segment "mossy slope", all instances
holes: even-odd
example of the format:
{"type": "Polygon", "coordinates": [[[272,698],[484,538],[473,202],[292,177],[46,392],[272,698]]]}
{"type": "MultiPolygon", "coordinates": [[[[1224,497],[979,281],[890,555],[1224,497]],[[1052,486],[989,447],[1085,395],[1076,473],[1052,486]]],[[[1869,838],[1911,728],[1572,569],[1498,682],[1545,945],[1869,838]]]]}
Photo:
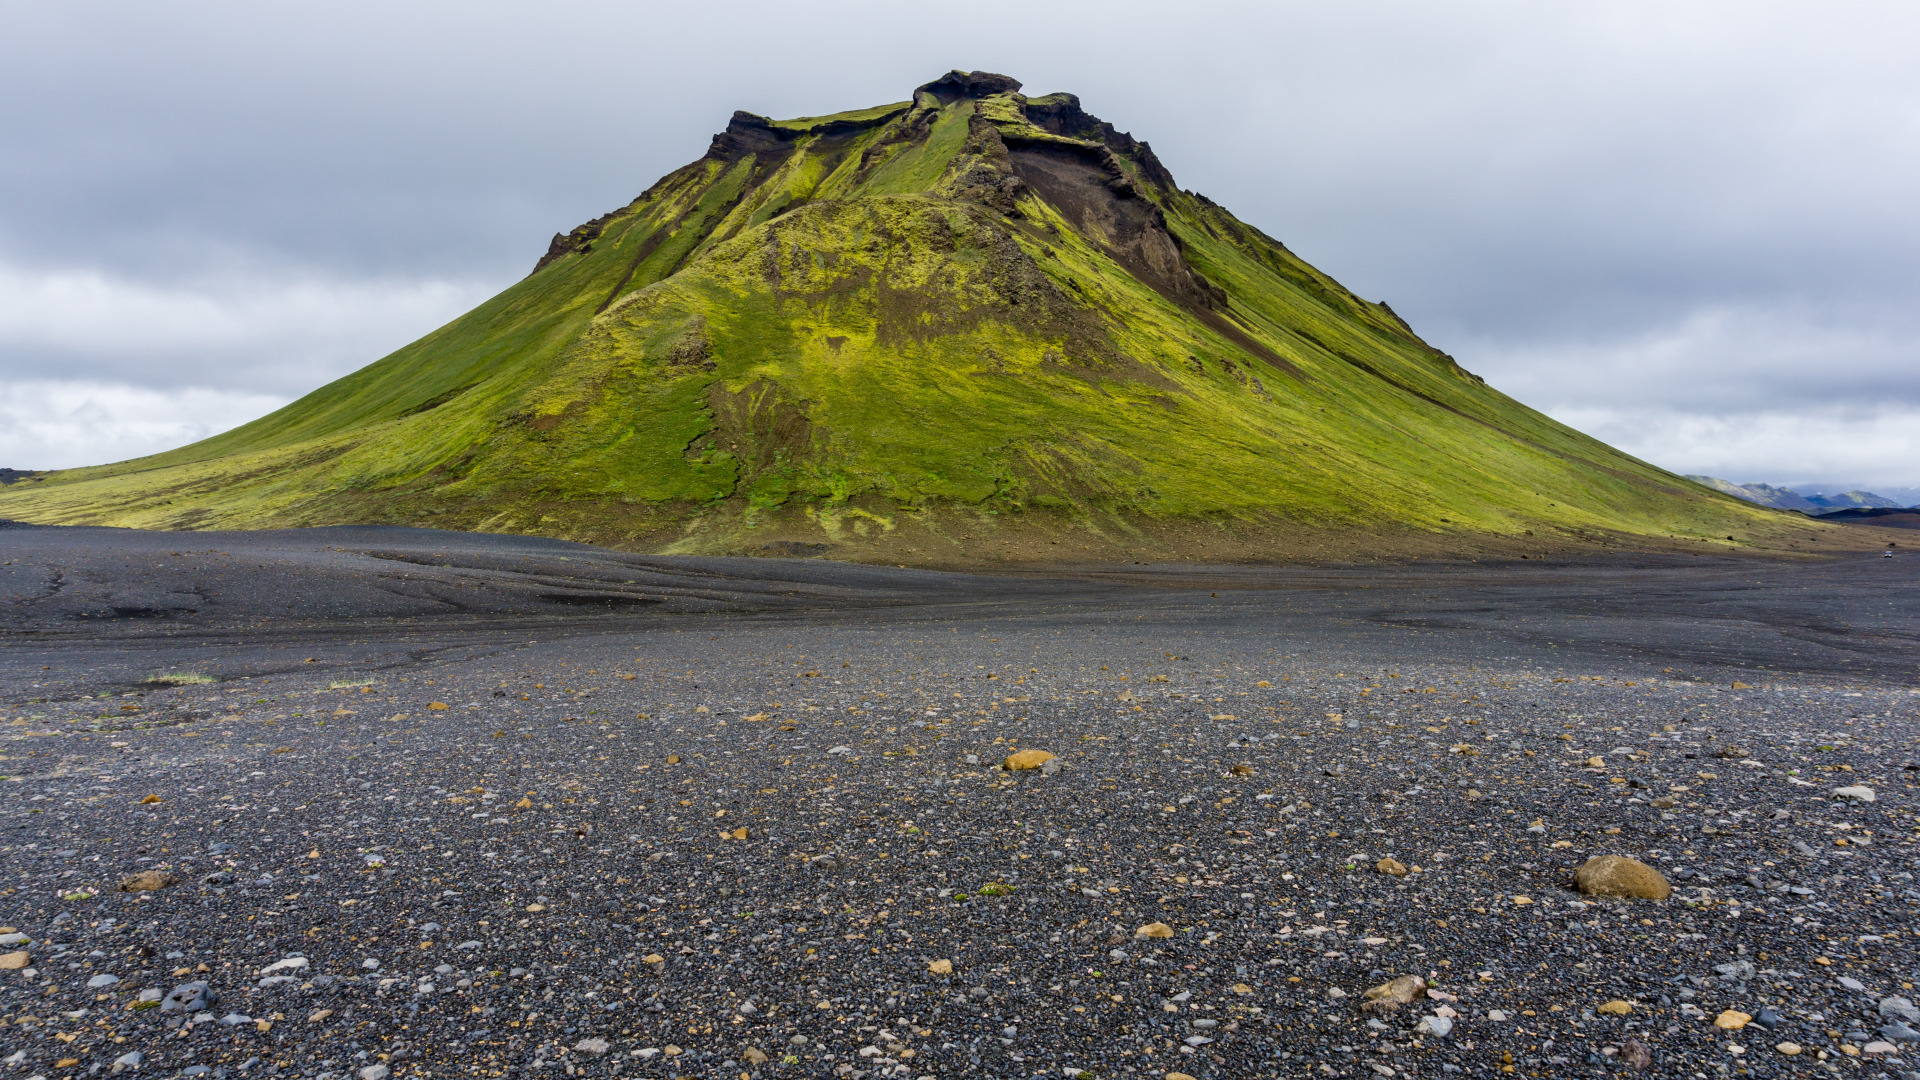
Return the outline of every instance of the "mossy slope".
{"type": "Polygon", "coordinates": [[[1385,305],[1366,302],[1204,197],[1179,189],[1148,146],[1086,114],[1069,94],[1027,99],[1004,77],[954,72],[896,105],[782,123],[739,112],[703,158],[665,177],[629,205],[558,237],[530,276],[433,334],[260,420],[200,443],[132,462],[53,473],[0,489],[0,518],[167,528],[241,528],[376,521],[557,535],[656,551],[830,550],[844,557],[930,562],[1056,557],[1062,536],[1098,539],[1066,550],[1160,557],[1206,554],[1206,536],[1239,536],[1233,556],[1355,552],[1375,545],[1444,552],[1552,535],[1561,544],[1742,537],[1741,543],[1782,535],[1780,518],[1623,455],[1502,396],[1420,339],[1385,305]]]}

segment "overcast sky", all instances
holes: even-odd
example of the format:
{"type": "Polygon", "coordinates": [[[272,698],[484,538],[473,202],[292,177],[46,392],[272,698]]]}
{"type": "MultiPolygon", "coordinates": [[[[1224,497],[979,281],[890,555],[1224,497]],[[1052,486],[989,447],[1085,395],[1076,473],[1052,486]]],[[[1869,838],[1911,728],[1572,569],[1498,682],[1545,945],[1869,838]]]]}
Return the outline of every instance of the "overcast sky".
{"type": "Polygon", "coordinates": [[[1748,481],[1920,486],[1920,6],[1908,2],[1539,4],[1406,2],[814,4],[480,3],[30,3],[0,0],[0,466],[46,468],[112,461],[177,445],[250,419],[417,337],[527,273],[551,235],[624,203],[661,175],[697,157],[735,107],[777,116],[814,115],[907,98],[912,87],[955,67],[1013,74],[1031,94],[1070,90],[1092,111],[1151,143],[1182,185],[1205,193],[1370,298],[1387,300],[1428,339],[1518,399],[1664,467],[1748,481]]]}

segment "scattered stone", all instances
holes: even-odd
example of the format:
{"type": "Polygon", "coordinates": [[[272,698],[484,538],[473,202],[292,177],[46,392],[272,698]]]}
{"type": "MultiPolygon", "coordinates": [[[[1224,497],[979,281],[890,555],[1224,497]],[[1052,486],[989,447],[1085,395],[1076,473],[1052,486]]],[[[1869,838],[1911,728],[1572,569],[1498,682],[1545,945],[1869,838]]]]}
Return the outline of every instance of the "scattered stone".
{"type": "Polygon", "coordinates": [[[86,984],[89,989],[99,989],[117,984],[121,981],[119,976],[108,973],[101,973],[90,978],[86,984]]]}
{"type": "Polygon", "coordinates": [[[1897,1042],[1913,1042],[1920,1041],[1920,1030],[1916,1030],[1905,1022],[1896,1020],[1880,1027],[1879,1033],[1882,1037],[1897,1042]]]}
{"type": "Polygon", "coordinates": [[[821,872],[832,872],[838,870],[840,866],[838,859],[830,854],[822,854],[808,858],[806,864],[809,869],[821,872]]]}
{"type": "Polygon", "coordinates": [[[1848,976],[1840,976],[1835,980],[1838,985],[1851,992],[1862,993],[1866,991],[1865,985],[1858,980],[1848,976]]]}
{"type": "Polygon", "coordinates": [[[1637,1071],[1647,1071],[1654,1065],[1654,1057],[1651,1047],[1640,1039],[1631,1037],[1624,1041],[1618,1056],[1621,1061],[1637,1071]]]}
{"type": "Polygon", "coordinates": [[[1422,977],[1415,975],[1404,975],[1370,988],[1363,995],[1362,1010],[1394,1011],[1403,1005],[1412,1003],[1424,993],[1428,985],[1422,977]]]}
{"type": "Polygon", "coordinates": [[[743,1052],[742,1057],[751,1065],[763,1065],[769,1060],[769,1055],[757,1048],[749,1047],[743,1052]]]}
{"type": "Polygon", "coordinates": [[[1173,929],[1165,923],[1156,921],[1142,926],[1136,929],[1135,938],[1169,939],[1175,935],[1173,929]]]}
{"type": "Polygon", "coordinates": [[[390,1067],[382,1062],[361,1068],[358,1072],[359,1080],[386,1080],[390,1073],[390,1067]]]}
{"type": "Polygon", "coordinates": [[[19,970],[28,967],[32,961],[31,954],[24,950],[0,954],[0,970],[19,970]]]}
{"type": "Polygon", "coordinates": [[[1029,749],[1014,753],[1005,759],[1004,766],[1008,771],[1019,771],[1039,768],[1056,757],[1047,751],[1029,749]]]}
{"type": "Polygon", "coordinates": [[[935,959],[928,962],[928,969],[931,974],[940,975],[951,975],[953,971],[952,961],[948,959],[935,959]]]}
{"type": "Polygon", "coordinates": [[[1449,1036],[1454,1022],[1447,1017],[1436,1015],[1431,1015],[1421,1019],[1415,1029],[1416,1033],[1437,1038],[1445,1038],[1449,1036]]]}
{"type": "Polygon", "coordinates": [[[1893,995],[1880,999],[1877,1012],[1883,1018],[1901,1020],[1911,1023],[1920,1022],[1920,1009],[1909,999],[1903,996],[1893,995]]]}
{"type": "Polygon", "coordinates": [[[1863,1053],[1871,1055],[1883,1055],[1894,1054],[1898,1052],[1898,1048],[1889,1042],[1877,1040],[1865,1044],[1861,1049],[1863,1053]]]}
{"type": "Polygon", "coordinates": [[[1617,855],[1603,855],[1590,858],[1576,872],[1575,879],[1577,890],[1588,895],[1665,900],[1671,896],[1671,886],[1658,871],[1634,859],[1617,855]]]}
{"type": "Polygon", "coordinates": [[[1796,1056],[1804,1051],[1800,1044],[1790,1041],[1783,1041],[1775,1045],[1775,1049],[1780,1053],[1787,1056],[1796,1056]]]}
{"type": "Polygon", "coordinates": [[[275,962],[259,970],[257,974],[263,976],[273,975],[277,972],[306,970],[309,966],[309,960],[303,956],[291,956],[275,962]]]}
{"type": "Polygon", "coordinates": [[[178,876],[168,871],[156,870],[146,870],[127,876],[118,883],[118,890],[125,892],[150,892],[169,887],[180,882],[178,876]]]}
{"type": "Polygon", "coordinates": [[[1194,1077],[1184,1073],[1175,1071],[1172,1071],[1165,1074],[1164,1080],[1194,1080],[1194,1077]]]}
{"type": "Polygon", "coordinates": [[[835,756],[849,756],[855,751],[849,746],[843,745],[839,745],[828,749],[827,754],[835,756]]]}
{"type": "Polygon", "coordinates": [[[1397,877],[1405,877],[1408,873],[1406,866],[1398,861],[1389,857],[1384,857],[1375,864],[1375,869],[1380,873],[1397,877]]]}
{"type": "Polygon", "coordinates": [[[1606,1002],[1597,1007],[1595,1011],[1602,1015],[1625,1016],[1630,1014],[1633,1010],[1631,1003],[1620,999],[1614,999],[1606,1002]]]}
{"type": "Polygon", "coordinates": [[[144,1054],[139,1051],[132,1051],[115,1058],[112,1064],[112,1071],[118,1072],[128,1069],[138,1068],[144,1061],[144,1054]]]}
{"type": "Polygon", "coordinates": [[[1753,1020],[1751,1015],[1733,1009],[1729,1009],[1721,1012],[1713,1021],[1714,1026],[1723,1030],[1734,1031],[1740,1030],[1753,1020]]]}
{"type": "Polygon", "coordinates": [[[162,999],[161,1009],[168,1012],[181,1011],[192,1013],[197,1013],[210,1009],[219,998],[207,983],[197,981],[178,985],[162,999]]]}
{"type": "Polygon", "coordinates": [[[1871,803],[1875,801],[1875,793],[1871,787],[1864,785],[1854,785],[1833,789],[1833,796],[1863,803],[1871,803]]]}
{"type": "Polygon", "coordinates": [[[231,1027],[245,1026],[254,1022],[249,1015],[236,1012],[232,1012],[223,1017],[218,1022],[224,1026],[231,1027]]]}
{"type": "Polygon", "coordinates": [[[606,1054],[610,1048],[609,1042],[604,1038],[598,1036],[581,1039],[572,1048],[577,1052],[598,1056],[606,1054]]]}

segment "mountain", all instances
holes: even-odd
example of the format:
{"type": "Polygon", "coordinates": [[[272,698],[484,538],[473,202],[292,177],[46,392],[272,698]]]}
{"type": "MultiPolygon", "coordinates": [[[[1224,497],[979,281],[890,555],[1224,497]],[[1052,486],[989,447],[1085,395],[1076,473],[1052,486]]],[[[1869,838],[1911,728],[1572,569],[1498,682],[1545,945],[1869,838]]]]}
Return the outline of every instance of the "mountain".
{"type": "Polygon", "coordinates": [[[1689,479],[1716,490],[1760,505],[1786,509],[1813,511],[1820,505],[1795,491],[1762,483],[1738,484],[1722,479],[1704,475],[1686,474],[1689,479]]]}
{"type": "Polygon", "coordinates": [[[1760,505],[1801,511],[1810,515],[1823,517],[1836,510],[1848,509],[1901,508],[1904,504],[1869,491],[1851,490],[1834,496],[1815,492],[1803,492],[1762,483],[1740,484],[1709,476],[1688,474],[1687,478],[1708,487],[1760,505]]]}
{"type": "Polygon", "coordinates": [[[0,489],[0,518],[177,529],[248,528],[375,522],[550,535],[660,553],[800,553],[923,565],[1117,558],[1242,559],[1561,549],[1590,545],[1757,544],[1787,536],[1779,517],[1624,455],[1505,397],[1420,337],[1385,304],[1364,300],[1205,196],[1181,188],[1148,144],[1087,113],[1072,94],[1029,97],[1007,76],[956,71],[916,89],[909,100],[829,116],[778,120],[739,111],[700,158],[662,178],[629,204],[556,236],[525,279],[426,337],[259,420],[193,445],[130,462],[41,474],[0,489]]]}
{"type": "Polygon", "coordinates": [[[1903,504],[1871,492],[1856,490],[1851,490],[1837,495],[1829,495],[1817,493],[1806,495],[1806,499],[1816,507],[1833,510],[1848,509],[1898,508],[1903,504]]]}

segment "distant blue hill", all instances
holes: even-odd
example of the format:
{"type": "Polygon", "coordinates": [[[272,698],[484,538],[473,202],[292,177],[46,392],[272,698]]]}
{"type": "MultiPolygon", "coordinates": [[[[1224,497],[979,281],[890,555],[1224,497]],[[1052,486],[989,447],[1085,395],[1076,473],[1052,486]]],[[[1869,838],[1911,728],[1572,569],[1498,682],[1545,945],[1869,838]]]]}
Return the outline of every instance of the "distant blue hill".
{"type": "Polygon", "coordinates": [[[1835,511],[1904,508],[1904,504],[1869,491],[1853,490],[1838,494],[1806,493],[1762,483],[1740,484],[1710,476],[1689,474],[1688,478],[1719,491],[1762,505],[1799,511],[1814,516],[1824,516],[1835,511]]]}

